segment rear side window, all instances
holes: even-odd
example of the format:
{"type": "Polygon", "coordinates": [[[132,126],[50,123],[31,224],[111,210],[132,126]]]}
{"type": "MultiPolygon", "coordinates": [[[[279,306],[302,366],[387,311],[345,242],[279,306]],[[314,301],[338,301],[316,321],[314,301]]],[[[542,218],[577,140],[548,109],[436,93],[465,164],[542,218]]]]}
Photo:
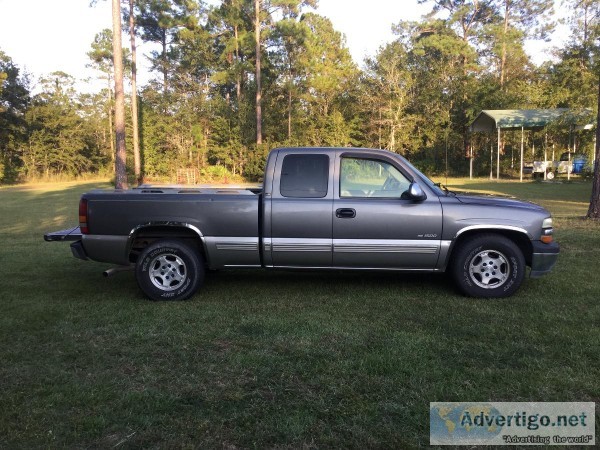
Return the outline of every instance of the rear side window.
{"type": "Polygon", "coordinates": [[[283,161],[280,182],[280,189],[281,195],[285,197],[302,198],[322,198],[327,195],[329,174],[329,157],[326,155],[287,155],[283,161]]]}

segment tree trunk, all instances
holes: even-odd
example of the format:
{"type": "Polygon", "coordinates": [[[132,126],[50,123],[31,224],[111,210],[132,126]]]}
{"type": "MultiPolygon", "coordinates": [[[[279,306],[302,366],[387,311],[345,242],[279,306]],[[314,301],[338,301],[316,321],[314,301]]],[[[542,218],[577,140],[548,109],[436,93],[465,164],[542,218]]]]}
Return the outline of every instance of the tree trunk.
{"type": "Polygon", "coordinates": [[[135,25],[134,12],[134,0],[129,0],[129,26],[131,50],[132,54],[131,87],[131,105],[133,141],[134,163],[134,167],[135,177],[138,185],[142,183],[140,150],[139,145],[138,109],[136,80],[137,76],[136,55],[135,25]]]}
{"type": "MultiPolygon", "coordinates": [[[[242,73],[237,70],[242,66],[239,64],[240,60],[239,46],[238,29],[238,24],[234,25],[235,49],[235,60],[238,67],[236,67],[236,97],[237,101],[238,109],[240,108],[242,91],[241,86],[242,73]]],[[[239,69],[242,70],[244,69],[239,69]]]]}
{"type": "Polygon", "coordinates": [[[127,189],[126,162],[125,127],[125,108],[124,99],[123,76],[122,37],[121,36],[121,17],[120,0],[112,0],[113,40],[113,49],[115,92],[115,123],[116,145],[115,176],[115,189],[127,189]]]}
{"type": "Polygon", "coordinates": [[[598,81],[598,107],[595,142],[595,157],[594,174],[591,199],[587,215],[588,218],[596,219],[600,219],[600,75],[598,81]]]}
{"type": "Polygon", "coordinates": [[[503,87],[505,82],[505,76],[507,55],[506,42],[508,30],[509,1],[510,0],[505,0],[504,28],[503,40],[502,45],[501,63],[500,72],[500,86],[503,87]]]}
{"type": "Polygon", "coordinates": [[[167,62],[166,60],[167,56],[167,35],[166,30],[162,30],[161,42],[162,48],[162,60],[163,82],[163,93],[166,95],[168,89],[168,85],[167,62]]]}
{"type": "Polygon", "coordinates": [[[261,53],[260,30],[260,6],[261,0],[255,0],[255,37],[256,59],[256,141],[257,145],[262,144],[262,97],[261,74],[261,53]]]}
{"type": "Polygon", "coordinates": [[[115,160],[115,142],[113,138],[114,134],[113,127],[113,111],[112,102],[113,98],[112,85],[112,80],[109,74],[107,78],[108,80],[108,111],[109,133],[109,137],[111,156],[111,160],[114,164],[115,160]]]}
{"type": "Polygon", "coordinates": [[[292,83],[291,79],[292,77],[290,74],[290,83],[288,87],[288,137],[288,141],[291,142],[292,128],[292,83]]]}

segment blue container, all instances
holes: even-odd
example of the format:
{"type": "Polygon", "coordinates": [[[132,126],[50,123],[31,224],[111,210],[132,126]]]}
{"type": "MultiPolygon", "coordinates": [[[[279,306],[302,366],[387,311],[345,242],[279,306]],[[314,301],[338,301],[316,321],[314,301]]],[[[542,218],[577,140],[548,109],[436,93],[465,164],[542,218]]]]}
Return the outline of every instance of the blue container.
{"type": "Polygon", "coordinates": [[[584,171],[583,170],[586,160],[582,158],[577,158],[573,160],[573,166],[572,173],[576,174],[580,174],[584,171]]]}

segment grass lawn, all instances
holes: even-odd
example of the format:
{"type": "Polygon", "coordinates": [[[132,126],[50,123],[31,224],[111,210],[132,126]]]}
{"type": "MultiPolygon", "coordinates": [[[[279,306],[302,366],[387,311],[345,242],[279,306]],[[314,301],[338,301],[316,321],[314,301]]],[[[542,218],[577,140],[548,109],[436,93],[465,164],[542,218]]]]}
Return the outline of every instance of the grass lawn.
{"type": "Polygon", "coordinates": [[[554,272],[540,279],[527,279],[515,297],[501,300],[477,300],[459,296],[444,275],[423,275],[271,272],[254,270],[210,273],[200,293],[187,302],[149,302],[143,298],[130,272],[103,279],[101,272],[110,265],[74,260],[67,244],[43,242],[42,233],[76,224],[78,195],[103,183],[0,188],[0,289],[3,307],[0,321],[0,448],[216,447],[220,448],[311,447],[417,447],[429,444],[429,401],[600,401],[600,277],[600,224],[584,220],[592,184],[588,183],[493,182],[450,179],[450,188],[512,194],[545,205],[555,216],[555,235],[563,250],[554,272]]]}

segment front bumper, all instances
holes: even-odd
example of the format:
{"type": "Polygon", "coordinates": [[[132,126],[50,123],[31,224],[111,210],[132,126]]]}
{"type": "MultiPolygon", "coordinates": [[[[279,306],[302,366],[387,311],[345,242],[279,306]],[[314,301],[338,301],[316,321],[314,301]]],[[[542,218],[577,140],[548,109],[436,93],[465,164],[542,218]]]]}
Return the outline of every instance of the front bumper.
{"type": "Polygon", "coordinates": [[[530,277],[535,278],[539,277],[551,271],[557,261],[560,250],[558,243],[554,242],[549,244],[545,244],[539,241],[533,241],[533,251],[531,265],[530,277]]]}

